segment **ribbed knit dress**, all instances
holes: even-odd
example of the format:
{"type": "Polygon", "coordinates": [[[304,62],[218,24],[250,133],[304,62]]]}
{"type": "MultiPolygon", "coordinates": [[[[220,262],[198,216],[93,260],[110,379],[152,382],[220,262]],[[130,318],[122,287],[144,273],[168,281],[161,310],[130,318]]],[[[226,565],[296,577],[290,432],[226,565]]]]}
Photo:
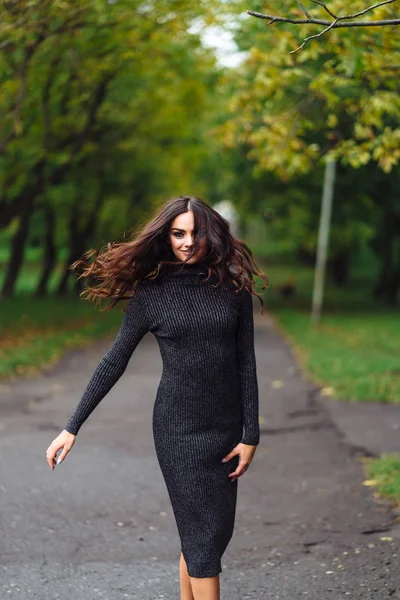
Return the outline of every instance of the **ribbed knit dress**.
{"type": "Polygon", "coordinates": [[[238,465],[238,456],[222,464],[222,459],[240,442],[252,445],[259,444],[258,391],[254,345],[252,294],[245,290],[236,293],[232,283],[216,287],[217,278],[213,275],[206,283],[207,269],[203,261],[192,263],[167,265],[157,278],[142,281],[129,301],[118,333],[112,346],[99,363],[65,429],[76,436],[84,421],[122,375],[134,350],[147,331],[151,332],[158,342],[163,364],[161,377],[154,404],[152,425],[156,453],[169,495],[177,526],[183,553],[190,577],[212,577],[221,573],[221,558],[233,534],[236,507],[238,479],[232,482],[228,476],[238,465]]]}

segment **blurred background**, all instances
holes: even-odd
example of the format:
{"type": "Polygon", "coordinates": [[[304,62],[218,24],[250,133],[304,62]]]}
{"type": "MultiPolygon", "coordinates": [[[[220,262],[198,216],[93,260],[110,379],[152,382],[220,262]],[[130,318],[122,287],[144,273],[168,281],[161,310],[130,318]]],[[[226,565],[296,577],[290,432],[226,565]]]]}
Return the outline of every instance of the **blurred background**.
{"type": "MultiPolygon", "coordinates": [[[[263,297],[309,376],[324,387],[324,394],[352,402],[400,403],[400,318],[399,305],[400,267],[400,104],[399,85],[400,39],[392,27],[337,29],[293,52],[311,32],[310,27],[266,22],[248,15],[245,10],[265,11],[267,3],[256,0],[81,1],[48,0],[2,1],[0,11],[0,338],[0,376],[4,381],[55,363],[66,348],[81,346],[119,327],[122,311],[101,312],[79,297],[79,287],[68,266],[87,250],[128,236],[152,215],[155,208],[173,195],[194,194],[230,212],[239,236],[249,244],[271,284],[263,297]],[[322,317],[313,324],[310,318],[326,157],[336,164],[328,245],[322,317]]],[[[299,3],[287,0],[279,3],[279,13],[299,18],[299,3]]],[[[395,16],[395,6],[383,6],[374,12],[375,19],[395,16]]],[[[336,0],[329,5],[339,12],[347,3],[336,0]]],[[[354,0],[352,10],[365,8],[365,2],[354,0]]],[[[323,7],[313,6],[313,15],[324,15],[323,7]]]]}

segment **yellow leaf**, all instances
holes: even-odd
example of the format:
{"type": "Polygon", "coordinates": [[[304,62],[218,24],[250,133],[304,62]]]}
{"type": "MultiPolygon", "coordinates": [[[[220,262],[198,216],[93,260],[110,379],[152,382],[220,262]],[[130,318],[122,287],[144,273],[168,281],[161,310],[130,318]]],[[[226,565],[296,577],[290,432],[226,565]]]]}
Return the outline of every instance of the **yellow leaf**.
{"type": "Polygon", "coordinates": [[[322,396],[331,396],[335,394],[335,388],[331,387],[325,387],[321,389],[320,394],[322,396]]]}
{"type": "Polygon", "coordinates": [[[278,389],[282,387],[283,387],[284,384],[283,381],[279,380],[276,380],[272,381],[271,385],[274,389],[278,389]]]}

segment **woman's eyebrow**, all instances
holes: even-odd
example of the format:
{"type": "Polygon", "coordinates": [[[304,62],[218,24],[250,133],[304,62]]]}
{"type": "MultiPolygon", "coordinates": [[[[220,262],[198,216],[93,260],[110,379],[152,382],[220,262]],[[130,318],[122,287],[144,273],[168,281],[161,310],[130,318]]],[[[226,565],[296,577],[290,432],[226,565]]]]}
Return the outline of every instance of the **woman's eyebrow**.
{"type": "Polygon", "coordinates": [[[174,227],[170,229],[172,230],[170,231],[174,230],[181,231],[181,232],[185,232],[185,230],[183,229],[178,228],[174,227]]]}

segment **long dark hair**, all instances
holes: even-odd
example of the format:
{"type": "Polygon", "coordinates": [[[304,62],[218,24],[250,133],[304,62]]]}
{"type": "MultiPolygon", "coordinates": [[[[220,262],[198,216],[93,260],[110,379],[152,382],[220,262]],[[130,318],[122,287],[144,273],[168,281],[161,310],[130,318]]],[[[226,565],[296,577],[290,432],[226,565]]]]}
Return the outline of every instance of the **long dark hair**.
{"type": "Polygon", "coordinates": [[[159,209],[153,218],[141,227],[130,241],[111,242],[101,249],[93,249],[88,251],[70,266],[70,270],[81,270],[78,279],[86,277],[86,288],[79,294],[86,299],[94,301],[98,305],[102,299],[107,298],[111,300],[103,310],[109,310],[120,300],[130,297],[134,292],[135,288],[142,280],[158,278],[167,264],[176,263],[169,239],[169,230],[172,222],[178,215],[192,210],[194,218],[194,241],[190,256],[182,264],[197,252],[202,241],[206,240],[207,250],[204,261],[208,268],[208,278],[213,273],[217,276],[218,284],[223,285],[227,279],[233,282],[238,292],[244,288],[259,298],[263,310],[263,301],[261,295],[256,291],[253,274],[261,277],[264,283],[263,290],[268,286],[268,280],[265,274],[258,268],[251,250],[244,242],[233,237],[230,231],[228,221],[209,205],[199,198],[191,196],[181,196],[170,200],[159,209]]]}

